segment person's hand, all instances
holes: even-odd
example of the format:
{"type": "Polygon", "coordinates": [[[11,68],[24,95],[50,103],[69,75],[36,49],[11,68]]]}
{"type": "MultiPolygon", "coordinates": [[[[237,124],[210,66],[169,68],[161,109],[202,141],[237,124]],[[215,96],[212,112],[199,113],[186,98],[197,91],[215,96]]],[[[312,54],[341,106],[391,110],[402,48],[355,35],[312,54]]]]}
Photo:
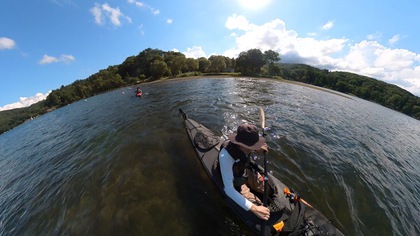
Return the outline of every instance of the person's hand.
{"type": "Polygon", "coordinates": [[[253,204],[250,210],[252,212],[259,218],[264,220],[268,220],[270,216],[270,212],[268,208],[263,206],[258,206],[254,204],[253,204]]]}
{"type": "Polygon", "coordinates": [[[260,149],[255,151],[259,153],[265,153],[263,152],[267,153],[268,151],[268,147],[267,143],[264,143],[260,149]]]}

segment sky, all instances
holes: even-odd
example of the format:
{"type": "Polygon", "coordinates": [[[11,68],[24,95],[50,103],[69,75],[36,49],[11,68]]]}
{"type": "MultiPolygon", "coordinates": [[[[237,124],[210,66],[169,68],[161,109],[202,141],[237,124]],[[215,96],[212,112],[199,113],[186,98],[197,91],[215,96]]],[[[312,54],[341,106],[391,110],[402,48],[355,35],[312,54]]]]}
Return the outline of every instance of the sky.
{"type": "Polygon", "coordinates": [[[420,32],[418,24],[420,20],[418,0],[393,1],[365,0],[232,0],[163,0],[159,1],[141,0],[39,0],[35,1],[3,0],[0,4],[0,111],[27,106],[44,99],[53,90],[72,83],[77,80],[82,80],[109,66],[121,64],[127,57],[138,55],[143,50],[149,48],[167,51],[178,51],[191,58],[206,57],[213,55],[222,55],[236,58],[241,52],[256,48],[265,51],[270,49],[280,53],[281,63],[303,63],[322,69],[357,73],[400,86],[420,97],[420,32]]]}

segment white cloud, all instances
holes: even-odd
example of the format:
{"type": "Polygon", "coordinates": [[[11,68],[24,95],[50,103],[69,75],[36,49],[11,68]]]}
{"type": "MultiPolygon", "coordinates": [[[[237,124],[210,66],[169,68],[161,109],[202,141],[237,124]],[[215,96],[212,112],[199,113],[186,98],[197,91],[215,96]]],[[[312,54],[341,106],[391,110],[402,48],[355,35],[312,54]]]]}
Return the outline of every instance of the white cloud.
{"type": "Polygon", "coordinates": [[[75,61],[75,60],[74,56],[70,55],[63,54],[61,55],[59,60],[67,64],[71,63],[71,62],[75,61]]]}
{"type": "Polygon", "coordinates": [[[143,29],[144,25],[143,27],[143,24],[142,24],[138,26],[139,31],[141,36],[144,36],[145,34],[144,30],[143,29]]]}
{"type": "Polygon", "coordinates": [[[0,107],[0,111],[8,110],[25,107],[29,106],[40,101],[45,100],[47,96],[52,92],[50,91],[45,94],[39,93],[35,93],[37,94],[31,97],[20,97],[19,102],[17,102],[0,107]]]}
{"type": "Polygon", "coordinates": [[[122,15],[121,10],[120,12],[119,8],[114,8],[110,7],[107,3],[102,5],[102,10],[105,11],[108,16],[111,20],[111,21],[115,26],[119,26],[121,25],[120,18],[122,15]]]}
{"type": "Polygon", "coordinates": [[[118,26],[117,27],[121,26],[121,20],[119,19],[123,18],[127,20],[127,22],[131,23],[131,18],[126,16],[122,13],[118,7],[117,8],[113,8],[107,3],[101,5],[97,3],[94,4],[96,5],[92,8],[90,10],[95,19],[95,23],[99,25],[105,25],[107,18],[114,26],[118,26]]]}
{"type": "Polygon", "coordinates": [[[226,23],[226,27],[230,29],[242,29],[243,33],[236,33],[236,36],[231,34],[231,37],[234,37],[236,41],[236,48],[231,49],[224,53],[226,56],[233,57],[237,57],[240,52],[248,50],[252,48],[258,48],[264,51],[270,49],[279,52],[281,56],[285,56],[289,55],[294,57],[297,55],[301,58],[311,59],[317,57],[325,57],[340,51],[343,49],[344,45],[348,40],[344,39],[317,40],[313,38],[309,38],[299,37],[296,31],[286,29],[285,23],[281,19],[276,19],[259,26],[251,24],[242,16],[233,15],[233,17],[229,17],[226,23]],[[232,22],[243,22],[240,24],[235,24],[232,22]],[[231,21],[234,19],[240,19],[237,21],[231,21]]]}
{"type": "Polygon", "coordinates": [[[16,44],[15,41],[9,38],[5,37],[0,37],[0,50],[12,49],[14,48],[16,44]]]}
{"type": "Polygon", "coordinates": [[[44,55],[42,59],[39,62],[39,64],[49,64],[58,62],[58,59],[57,58],[52,56],[44,55]]]}
{"type": "Polygon", "coordinates": [[[139,7],[142,7],[143,5],[143,3],[142,2],[138,2],[134,0],[128,0],[126,1],[130,4],[134,4],[139,7]]]}
{"type": "MultiPolygon", "coordinates": [[[[297,63],[302,63],[325,69],[352,72],[371,77],[391,83],[395,84],[419,96],[420,94],[420,54],[404,49],[397,49],[389,48],[374,40],[364,41],[353,43],[347,38],[333,38],[325,40],[320,40],[313,37],[300,37],[296,31],[287,29],[285,24],[281,19],[276,19],[261,25],[256,25],[249,22],[244,16],[239,16],[234,14],[226,19],[225,27],[233,31],[229,36],[234,38],[236,43],[234,47],[225,51],[223,55],[230,57],[237,57],[239,53],[253,48],[257,48],[263,51],[270,49],[279,52],[282,62],[297,63]]],[[[381,33],[377,32],[369,37],[373,39],[381,37],[381,33]]],[[[400,37],[395,35],[390,42],[396,42],[400,37]]]]}
{"type": "Polygon", "coordinates": [[[191,48],[186,48],[188,49],[184,52],[182,53],[188,58],[194,58],[196,59],[202,57],[206,57],[206,53],[204,51],[201,46],[194,46],[191,48]]]}
{"type": "Polygon", "coordinates": [[[420,62],[420,55],[405,49],[391,49],[386,47],[375,41],[363,41],[351,46],[350,50],[346,57],[342,58],[340,63],[336,64],[336,69],[348,71],[364,75],[382,80],[388,83],[395,84],[417,95],[420,95],[420,67],[415,65],[420,62]]]}
{"type": "Polygon", "coordinates": [[[377,40],[381,39],[382,35],[382,33],[378,31],[372,34],[368,35],[367,34],[367,39],[370,40],[377,40]]]}
{"type": "Polygon", "coordinates": [[[134,4],[136,7],[143,8],[150,10],[153,15],[158,15],[160,14],[160,10],[158,9],[156,9],[142,2],[134,0],[128,0],[127,2],[130,4],[134,4]]]}
{"type": "Polygon", "coordinates": [[[94,7],[90,9],[90,11],[93,15],[95,19],[95,23],[99,25],[103,25],[104,24],[104,20],[102,15],[102,11],[100,5],[96,3],[94,7]]]}
{"type": "Polygon", "coordinates": [[[399,34],[395,35],[390,39],[388,41],[389,44],[392,45],[398,42],[400,39],[401,38],[399,34]]]}
{"type": "Polygon", "coordinates": [[[166,21],[168,24],[172,24],[173,23],[173,19],[167,19],[167,21],[166,21]]]}
{"type": "Polygon", "coordinates": [[[64,6],[65,4],[68,5],[74,5],[73,1],[71,0],[50,0],[50,2],[52,2],[60,6],[64,6]]]}
{"type": "Polygon", "coordinates": [[[334,21],[328,21],[327,23],[322,26],[323,31],[324,30],[328,30],[331,29],[334,25],[334,21]]]}
{"type": "Polygon", "coordinates": [[[246,30],[250,29],[253,26],[251,25],[250,25],[247,19],[243,16],[239,16],[236,14],[231,15],[233,16],[228,17],[228,18],[225,24],[225,27],[231,30],[235,29],[246,30]]]}
{"type": "Polygon", "coordinates": [[[63,54],[58,57],[58,58],[53,56],[45,55],[43,57],[38,63],[41,64],[48,64],[61,62],[67,64],[71,63],[71,62],[75,61],[75,60],[74,56],[70,55],[63,54]]]}

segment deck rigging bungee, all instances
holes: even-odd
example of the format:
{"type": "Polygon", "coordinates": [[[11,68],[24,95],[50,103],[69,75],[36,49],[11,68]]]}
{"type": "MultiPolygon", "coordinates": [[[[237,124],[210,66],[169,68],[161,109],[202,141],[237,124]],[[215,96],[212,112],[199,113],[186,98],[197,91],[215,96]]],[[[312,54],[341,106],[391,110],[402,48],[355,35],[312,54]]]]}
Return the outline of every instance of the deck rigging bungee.
{"type": "Polygon", "coordinates": [[[262,167],[251,160],[248,168],[253,171],[257,171],[263,173],[268,182],[266,198],[268,207],[270,210],[270,218],[265,222],[265,226],[253,213],[245,210],[237,204],[225,194],[218,161],[218,155],[222,147],[224,140],[217,136],[206,127],[194,120],[189,118],[181,109],[179,109],[184,121],[187,133],[199,159],[204,168],[213,182],[219,190],[226,202],[243,222],[248,225],[253,232],[260,235],[303,235],[307,236],[318,235],[343,235],[328,219],[296,194],[270,173],[265,171],[267,168],[262,167]]]}

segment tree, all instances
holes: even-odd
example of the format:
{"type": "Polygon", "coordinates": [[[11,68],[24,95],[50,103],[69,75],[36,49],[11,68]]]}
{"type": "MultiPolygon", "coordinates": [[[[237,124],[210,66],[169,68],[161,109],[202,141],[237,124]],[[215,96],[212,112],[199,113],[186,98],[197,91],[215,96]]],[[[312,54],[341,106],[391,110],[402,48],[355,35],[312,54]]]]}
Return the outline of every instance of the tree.
{"type": "Polygon", "coordinates": [[[119,66],[118,73],[124,77],[126,79],[131,78],[129,77],[134,77],[138,76],[138,70],[137,72],[138,67],[137,66],[138,62],[137,61],[137,57],[133,56],[129,56],[131,57],[126,58],[126,60],[119,66]]]}
{"type": "Polygon", "coordinates": [[[276,52],[272,50],[268,50],[264,52],[264,56],[266,63],[270,64],[275,63],[281,60],[279,56],[279,53],[276,52]]]}
{"type": "Polygon", "coordinates": [[[223,56],[214,56],[214,55],[209,58],[209,60],[210,64],[208,69],[210,73],[211,72],[215,72],[217,73],[224,72],[226,69],[226,64],[225,57],[223,56]]]}
{"type": "Polygon", "coordinates": [[[226,67],[226,71],[231,72],[233,72],[235,67],[235,59],[233,58],[224,57],[225,59],[226,67]]]}
{"type": "Polygon", "coordinates": [[[164,54],[164,60],[166,63],[169,69],[172,76],[175,76],[181,73],[182,68],[186,67],[185,66],[186,60],[186,56],[179,52],[175,52],[171,51],[164,54]]]}
{"type": "Polygon", "coordinates": [[[248,49],[249,62],[250,62],[249,66],[250,66],[252,72],[256,73],[260,73],[261,69],[262,66],[267,63],[266,62],[263,53],[258,49],[250,49],[249,51],[248,49]]]}
{"type": "Polygon", "coordinates": [[[150,71],[151,75],[154,80],[160,79],[164,74],[168,73],[168,67],[166,63],[162,60],[155,60],[155,61],[151,63],[150,67],[150,71]]]}
{"type": "Polygon", "coordinates": [[[210,63],[207,58],[203,57],[200,57],[198,60],[199,67],[198,70],[203,73],[205,73],[206,72],[208,67],[210,64],[210,63]]]}
{"type": "Polygon", "coordinates": [[[138,77],[142,75],[142,74],[147,78],[151,76],[150,69],[150,64],[156,60],[163,60],[163,59],[165,52],[161,50],[157,49],[155,49],[147,48],[141,52],[136,56],[136,60],[137,62],[135,66],[136,68],[136,72],[135,77],[138,77]]]}
{"type": "Polygon", "coordinates": [[[266,64],[266,61],[263,54],[260,49],[251,49],[246,52],[241,52],[238,57],[236,61],[236,70],[240,72],[245,75],[255,75],[260,74],[261,70],[261,67],[266,64]]]}
{"type": "Polygon", "coordinates": [[[59,95],[59,90],[53,90],[47,97],[45,103],[45,105],[51,108],[52,107],[59,105],[61,103],[59,95]]]}
{"type": "Polygon", "coordinates": [[[282,71],[280,67],[277,64],[271,63],[268,66],[268,74],[272,76],[282,76],[282,71]]]}
{"type": "Polygon", "coordinates": [[[193,58],[187,58],[186,61],[185,65],[186,67],[186,71],[188,72],[197,71],[199,68],[199,64],[198,60],[197,60],[193,58]]]}

